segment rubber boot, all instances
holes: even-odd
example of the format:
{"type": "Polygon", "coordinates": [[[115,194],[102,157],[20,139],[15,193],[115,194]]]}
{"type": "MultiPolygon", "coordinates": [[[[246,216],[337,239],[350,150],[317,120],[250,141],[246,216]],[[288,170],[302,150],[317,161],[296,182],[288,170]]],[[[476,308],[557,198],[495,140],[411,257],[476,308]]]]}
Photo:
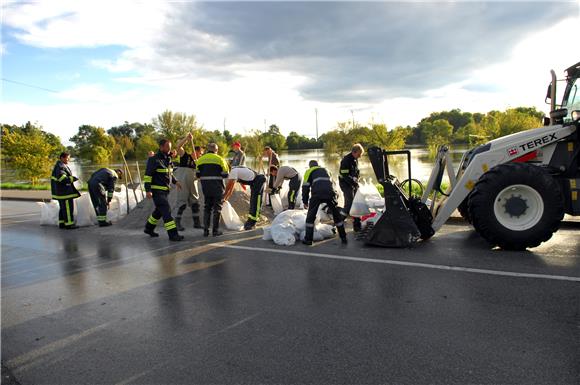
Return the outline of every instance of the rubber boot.
{"type": "Polygon", "coordinates": [[[181,221],[182,217],[176,217],[175,219],[176,227],[178,231],[183,231],[186,229],[182,226],[181,221]]]}
{"type": "Polygon", "coordinates": [[[101,221],[98,223],[99,227],[104,227],[111,226],[112,224],[112,222],[108,221],[101,221]]]}
{"type": "Polygon", "coordinates": [[[342,226],[337,226],[337,230],[341,240],[342,244],[346,244],[348,243],[346,233],[344,226],[345,225],[340,225],[342,226]]]}
{"type": "Polygon", "coordinates": [[[203,228],[201,224],[201,222],[199,216],[194,216],[193,219],[193,228],[195,229],[199,229],[203,228]]]}
{"type": "Polygon", "coordinates": [[[221,217],[221,212],[217,211],[216,213],[214,210],[213,217],[213,225],[212,236],[218,236],[223,235],[223,232],[219,230],[219,224],[221,217]]]}
{"type": "Polygon", "coordinates": [[[256,225],[256,221],[249,219],[248,219],[244,225],[244,230],[249,231],[247,230],[252,230],[255,226],[256,225]]]}
{"type": "Polygon", "coordinates": [[[305,232],[305,238],[302,242],[303,244],[308,245],[312,245],[313,243],[313,241],[314,227],[307,226],[305,232]]]}
{"type": "Polygon", "coordinates": [[[170,241],[181,241],[185,238],[183,236],[178,233],[177,229],[171,229],[173,230],[169,230],[168,233],[170,241]]]}
{"type": "Polygon", "coordinates": [[[204,225],[204,234],[202,234],[206,237],[209,236],[209,231],[211,220],[211,213],[206,211],[204,211],[204,219],[203,217],[204,225]]]}
{"type": "Polygon", "coordinates": [[[148,222],[147,221],[144,231],[144,233],[147,234],[151,237],[159,237],[159,234],[155,232],[155,228],[156,226],[148,222]]]}
{"type": "Polygon", "coordinates": [[[361,221],[360,218],[353,218],[353,231],[356,232],[360,232],[362,229],[361,221]]]}

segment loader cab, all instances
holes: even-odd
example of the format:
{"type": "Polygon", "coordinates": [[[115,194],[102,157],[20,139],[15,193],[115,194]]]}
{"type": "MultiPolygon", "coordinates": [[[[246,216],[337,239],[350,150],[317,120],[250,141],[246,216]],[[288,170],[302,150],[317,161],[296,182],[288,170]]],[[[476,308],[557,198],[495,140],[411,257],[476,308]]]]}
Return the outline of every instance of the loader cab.
{"type": "Polygon", "coordinates": [[[545,122],[550,125],[559,124],[570,124],[574,122],[575,118],[578,114],[573,111],[580,111],[580,62],[566,69],[566,78],[562,80],[557,80],[555,72],[551,71],[552,80],[548,87],[546,98],[546,102],[550,103],[550,120],[545,122]],[[564,82],[563,87],[558,86],[558,82],[564,82]],[[558,100],[562,100],[560,104],[556,104],[558,100]]]}

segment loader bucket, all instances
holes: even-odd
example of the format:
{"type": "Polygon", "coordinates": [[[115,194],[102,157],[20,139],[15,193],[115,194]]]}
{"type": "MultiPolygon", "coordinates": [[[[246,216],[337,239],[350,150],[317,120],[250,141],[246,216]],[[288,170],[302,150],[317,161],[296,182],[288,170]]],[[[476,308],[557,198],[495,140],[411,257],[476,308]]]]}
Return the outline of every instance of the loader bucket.
{"type": "Polygon", "coordinates": [[[385,155],[388,153],[391,154],[407,155],[409,166],[409,179],[411,178],[410,173],[410,152],[406,151],[400,151],[386,152],[382,149],[377,147],[370,147],[368,153],[372,166],[378,181],[383,185],[385,204],[385,211],[379,220],[370,228],[365,230],[363,238],[366,244],[387,247],[408,247],[421,238],[422,234],[414,219],[415,215],[412,215],[409,209],[409,199],[398,187],[393,184],[392,179],[389,174],[388,160],[385,155]]]}
{"type": "Polygon", "coordinates": [[[421,234],[406,206],[403,198],[399,190],[388,181],[383,184],[385,192],[385,211],[381,217],[373,227],[369,229],[364,240],[366,244],[385,247],[408,247],[420,239],[421,234]]]}

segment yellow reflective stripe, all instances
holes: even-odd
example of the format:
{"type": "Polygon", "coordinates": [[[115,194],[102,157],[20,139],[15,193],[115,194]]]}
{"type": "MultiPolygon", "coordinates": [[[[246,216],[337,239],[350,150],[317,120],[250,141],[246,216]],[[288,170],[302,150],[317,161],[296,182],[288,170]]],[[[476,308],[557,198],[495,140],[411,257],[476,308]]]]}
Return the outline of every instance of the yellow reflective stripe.
{"type": "Polygon", "coordinates": [[[68,200],[65,202],[67,218],[67,222],[65,222],[65,225],[70,225],[74,224],[74,221],[73,221],[70,209],[70,204],[68,200]]]}
{"type": "Polygon", "coordinates": [[[97,216],[97,220],[100,221],[106,221],[107,217],[108,216],[104,215],[102,216],[97,216]]]}
{"type": "Polygon", "coordinates": [[[169,190],[169,187],[165,186],[154,185],[150,185],[151,189],[153,189],[167,191],[169,190]]]}
{"type": "Polygon", "coordinates": [[[150,183],[152,180],[152,176],[145,175],[143,179],[144,183],[150,183]]]}
{"type": "Polygon", "coordinates": [[[290,202],[293,202],[294,200],[295,191],[293,189],[290,193],[290,202]]]}
{"type": "Polygon", "coordinates": [[[164,226],[166,230],[170,230],[176,228],[176,224],[175,221],[170,221],[166,223],[165,222],[164,226]]]}
{"type": "Polygon", "coordinates": [[[212,153],[208,153],[203,155],[196,161],[196,168],[200,169],[199,168],[200,165],[208,164],[212,164],[219,165],[225,172],[229,171],[229,167],[226,161],[220,156],[216,154],[212,153]]]}
{"type": "Polygon", "coordinates": [[[156,169],[156,172],[163,173],[169,173],[170,171],[170,169],[166,168],[162,168],[160,169],[156,169]]]}
{"type": "Polygon", "coordinates": [[[51,179],[56,181],[59,182],[60,182],[66,178],[67,176],[68,175],[64,174],[59,178],[57,178],[53,176],[51,176],[51,179]]]}
{"type": "Polygon", "coordinates": [[[59,200],[60,199],[69,199],[76,198],[80,195],[76,194],[71,194],[69,195],[65,195],[61,196],[57,195],[52,195],[52,198],[55,199],[59,200]]]}
{"type": "Polygon", "coordinates": [[[304,175],[304,185],[309,185],[308,180],[309,177],[311,173],[315,170],[320,168],[318,165],[307,170],[304,175]]]}
{"type": "Polygon", "coordinates": [[[247,216],[251,219],[255,221],[257,221],[259,220],[261,204],[261,195],[259,195],[257,201],[257,206],[255,216],[253,216],[250,214],[247,216]]]}
{"type": "Polygon", "coordinates": [[[151,215],[148,219],[148,222],[153,225],[156,225],[158,223],[158,219],[157,219],[152,216],[151,215]]]}
{"type": "Polygon", "coordinates": [[[347,173],[347,175],[350,171],[349,169],[342,169],[341,168],[340,173],[347,173]]]}

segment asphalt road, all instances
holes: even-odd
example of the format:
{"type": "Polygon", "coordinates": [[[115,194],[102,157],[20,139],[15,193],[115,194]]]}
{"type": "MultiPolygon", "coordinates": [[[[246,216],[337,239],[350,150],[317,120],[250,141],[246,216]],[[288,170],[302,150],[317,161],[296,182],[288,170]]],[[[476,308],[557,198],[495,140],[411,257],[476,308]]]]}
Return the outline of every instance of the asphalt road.
{"type": "Polygon", "coordinates": [[[165,237],[150,240],[139,230],[84,228],[73,232],[38,226],[38,211],[34,203],[2,202],[2,363],[20,384],[215,384],[292,383],[495,384],[580,384],[580,223],[568,223],[546,244],[527,252],[492,251],[471,228],[462,224],[447,225],[431,241],[406,250],[368,248],[353,240],[345,247],[334,239],[311,247],[300,245],[284,248],[260,239],[261,231],[232,234],[208,241],[192,230],[185,231],[186,243],[170,244],[165,237]]]}

